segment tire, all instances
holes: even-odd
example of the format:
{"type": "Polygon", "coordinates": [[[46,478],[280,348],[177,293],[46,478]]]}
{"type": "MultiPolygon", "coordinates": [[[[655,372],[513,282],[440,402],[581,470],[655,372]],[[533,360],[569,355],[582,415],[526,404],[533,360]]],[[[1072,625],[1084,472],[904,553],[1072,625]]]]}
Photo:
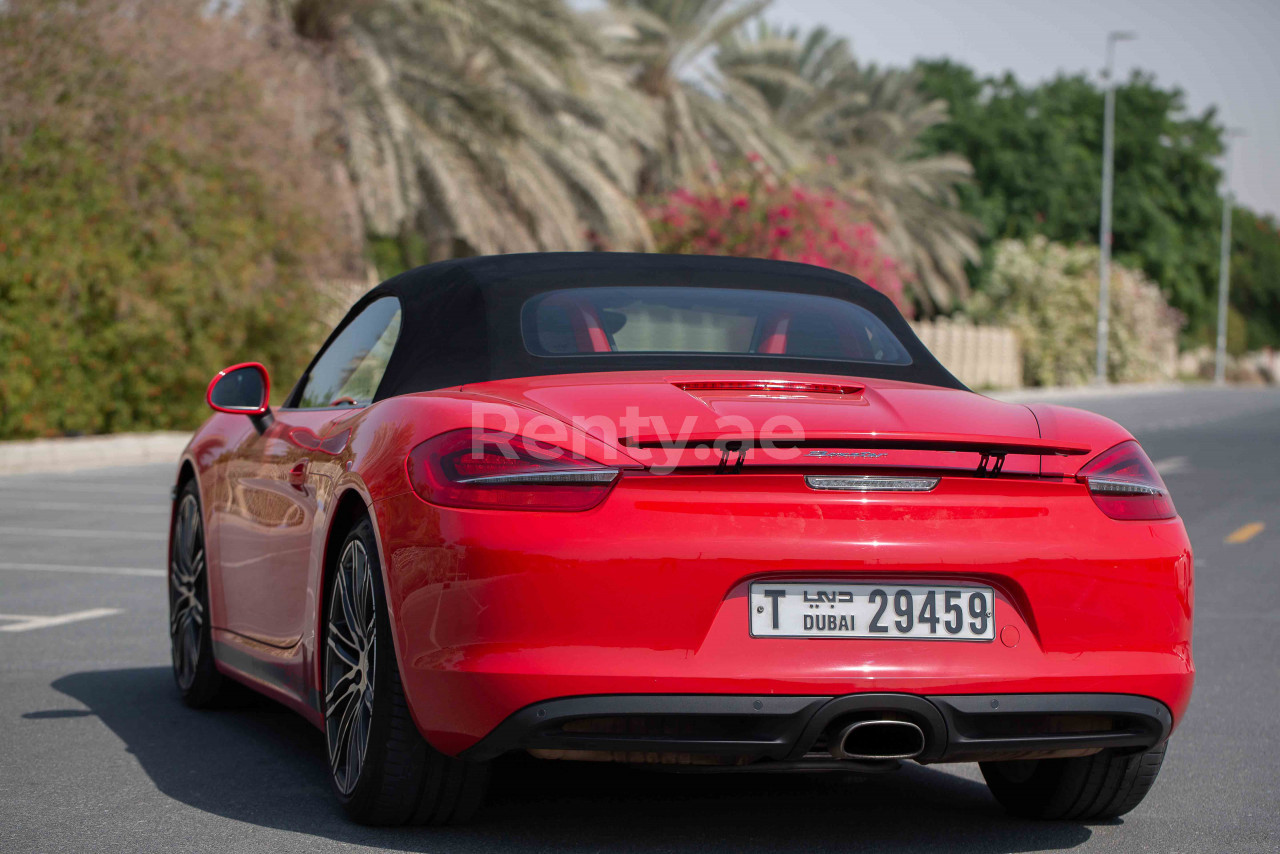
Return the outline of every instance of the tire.
{"type": "Polygon", "coordinates": [[[1105,820],[1122,816],[1137,807],[1154,785],[1166,752],[1167,742],[1144,753],[1119,753],[1113,750],[1105,750],[1088,757],[979,763],[982,773],[993,795],[1008,812],[1021,817],[1057,820],[1105,820]]]}
{"type": "Polygon", "coordinates": [[[214,665],[209,615],[207,563],[205,557],[203,524],[197,483],[189,479],[179,492],[174,511],[168,575],[170,614],[169,628],[174,677],[185,705],[195,708],[207,707],[216,703],[224,693],[224,680],[214,665]]]}
{"type": "Polygon", "coordinates": [[[366,518],[353,527],[338,552],[338,559],[331,568],[326,602],[323,647],[323,698],[325,713],[325,737],[332,789],[350,818],[368,825],[439,825],[459,823],[471,817],[481,804],[488,781],[488,764],[458,760],[439,753],[424,740],[410,716],[394,652],[378,555],[370,521],[366,518]]]}

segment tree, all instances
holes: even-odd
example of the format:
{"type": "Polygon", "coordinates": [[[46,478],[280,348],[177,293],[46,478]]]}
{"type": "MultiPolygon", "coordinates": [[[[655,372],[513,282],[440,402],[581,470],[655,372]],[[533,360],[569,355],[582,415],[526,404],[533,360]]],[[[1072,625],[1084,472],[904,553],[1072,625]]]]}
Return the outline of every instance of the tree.
{"type": "MultiPolygon", "coordinates": [[[[960,189],[965,208],[982,220],[989,238],[1025,238],[1039,234],[1064,243],[1090,243],[1098,240],[1103,92],[1085,76],[1064,76],[1027,88],[1010,75],[981,79],[973,70],[945,59],[920,63],[922,89],[949,102],[951,121],[928,130],[924,142],[932,152],[960,152],[974,166],[975,184],[960,189]]],[[[1197,116],[1187,115],[1181,90],[1159,88],[1150,76],[1137,73],[1117,89],[1113,250],[1116,260],[1139,267],[1162,287],[1172,303],[1189,316],[1188,337],[1204,337],[1214,322],[1213,284],[1216,280],[1219,204],[1216,192],[1220,174],[1213,160],[1221,151],[1221,131],[1212,108],[1197,116]]]]}
{"type": "Polygon", "coordinates": [[[609,34],[609,56],[625,70],[635,89],[653,102],[660,116],[659,146],[650,151],[640,175],[639,190],[643,195],[715,177],[719,160],[742,160],[748,153],[760,156],[771,168],[785,173],[803,162],[806,152],[773,118],[758,90],[737,78],[719,73],[702,60],[722,39],[766,8],[771,0],[611,0],[602,19],[609,34]]]}
{"type": "Polygon", "coordinates": [[[1280,348],[1280,230],[1274,217],[1258,215],[1243,207],[1236,207],[1233,214],[1230,292],[1231,304],[1245,319],[1245,347],[1250,350],[1265,347],[1280,348]]]}
{"type": "Polygon", "coordinates": [[[635,92],[621,71],[604,60],[596,36],[563,0],[469,0],[465,3],[442,0],[280,0],[300,32],[325,45],[339,58],[336,84],[342,92],[350,162],[370,233],[399,239],[402,244],[422,242],[421,260],[480,253],[589,248],[596,234],[617,247],[643,249],[653,245],[643,217],[634,202],[639,164],[656,143],[657,120],[649,101],[635,92]]]}
{"type": "Polygon", "coordinates": [[[947,120],[946,102],[921,94],[915,73],[859,65],[853,57],[847,41],[820,27],[806,33],[761,22],[754,28],[743,28],[724,39],[715,61],[723,74],[755,89],[766,102],[776,123],[812,145],[819,159],[818,180],[829,182],[884,236],[886,249],[904,264],[915,298],[927,312],[948,308],[968,295],[966,265],[979,259],[977,223],[959,208],[957,188],[968,182],[971,170],[964,158],[948,152],[925,153],[920,146],[920,136],[947,120]]]}

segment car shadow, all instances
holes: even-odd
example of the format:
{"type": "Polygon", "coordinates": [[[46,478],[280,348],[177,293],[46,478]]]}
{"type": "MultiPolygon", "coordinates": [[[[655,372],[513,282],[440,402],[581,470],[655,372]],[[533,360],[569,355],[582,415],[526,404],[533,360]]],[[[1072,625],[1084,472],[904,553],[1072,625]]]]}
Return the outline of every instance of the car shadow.
{"type": "MultiPolygon", "coordinates": [[[[367,828],[348,822],[329,792],[321,733],[284,708],[263,699],[249,699],[235,708],[196,712],[180,704],[168,667],[82,672],[55,680],[53,687],[83,704],[118,736],[164,795],[209,813],[257,825],[401,851],[639,851],[704,852],[708,849],[769,851],[814,850],[1000,852],[1071,848],[1091,838],[1089,827],[1067,823],[1034,823],[1008,818],[980,783],[913,764],[891,774],[862,778],[831,775],[689,775],[639,771],[617,766],[514,758],[499,762],[489,802],[473,824],[460,828],[367,828]]],[[[58,716],[36,710],[23,717],[40,721],[58,716]]]]}

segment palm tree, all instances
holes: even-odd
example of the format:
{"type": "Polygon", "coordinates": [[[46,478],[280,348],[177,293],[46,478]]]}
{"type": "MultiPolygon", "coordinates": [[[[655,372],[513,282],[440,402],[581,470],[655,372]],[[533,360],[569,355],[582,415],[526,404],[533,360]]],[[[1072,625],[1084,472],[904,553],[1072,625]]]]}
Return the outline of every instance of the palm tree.
{"type": "Polygon", "coordinates": [[[349,168],[355,178],[368,230],[381,236],[411,232],[426,237],[430,257],[533,250],[588,248],[595,238],[619,248],[645,249],[653,244],[644,218],[634,201],[641,164],[656,145],[657,118],[652,103],[636,92],[620,69],[605,60],[595,35],[562,0],[270,0],[286,4],[299,32],[332,45],[342,98],[349,168]]]}
{"type": "Polygon", "coordinates": [[[715,61],[721,73],[755,89],[770,107],[776,123],[812,144],[825,166],[819,176],[833,183],[878,228],[890,251],[912,274],[913,295],[927,313],[950,306],[969,293],[965,264],[979,260],[978,223],[959,209],[957,187],[971,178],[971,167],[963,157],[952,154],[921,156],[918,140],[926,130],[947,120],[946,103],[921,96],[914,73],[860,66],[853,57],[847,41],[820,27],[806,34],[761,22],[755,29],[741,28],[723,39],[715,61]]]}
{"type": "Polygon", "coordinates": [[[714,178],[720,158],[737,159],[754,153],[780,172],[791,168],[803,160],[804,150],[776,123],[759,91],[735,77],[721,74],[704,60],[708,51],[767,7],[772,0],[609,0],[608,9],[590,18],[601,23],[610,57],[626,70],[635,88],[660,106],[660,145],[651,152],[640,177],[640,191],[646,193],[668,189],[677,184],[714,178]]]}

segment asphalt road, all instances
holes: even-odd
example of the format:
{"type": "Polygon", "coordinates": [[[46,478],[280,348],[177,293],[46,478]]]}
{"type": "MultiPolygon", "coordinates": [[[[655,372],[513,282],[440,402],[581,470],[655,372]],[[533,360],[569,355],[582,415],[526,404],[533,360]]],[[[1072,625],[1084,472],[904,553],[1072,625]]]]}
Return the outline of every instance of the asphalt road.
{"type": "Polygon", "coordinates": [[[0,852],[396,850],[400,851],[967,851],[1280,851],[1280,563],[1280,391],[1204,390],[1071,400],[1118,419],[1135,432],[1164,471],[1197,553],[1196,693],[1190,712],[1174,738],[1157,787],[1137,811],[1120,821],[1089,825],[1025,822],[1004,816],[971,766],[909,767],[882,777],[676,777],[605,766],[517,761],[500,768],[490,803],[474,825],[461,829],[372,830],[347,823],[328,793],[321,736],[300,719],[264,700],[214,712],[189,711],[178,702],[168,663],[163,575],[169,466],[0,479],[0,852]]]}

